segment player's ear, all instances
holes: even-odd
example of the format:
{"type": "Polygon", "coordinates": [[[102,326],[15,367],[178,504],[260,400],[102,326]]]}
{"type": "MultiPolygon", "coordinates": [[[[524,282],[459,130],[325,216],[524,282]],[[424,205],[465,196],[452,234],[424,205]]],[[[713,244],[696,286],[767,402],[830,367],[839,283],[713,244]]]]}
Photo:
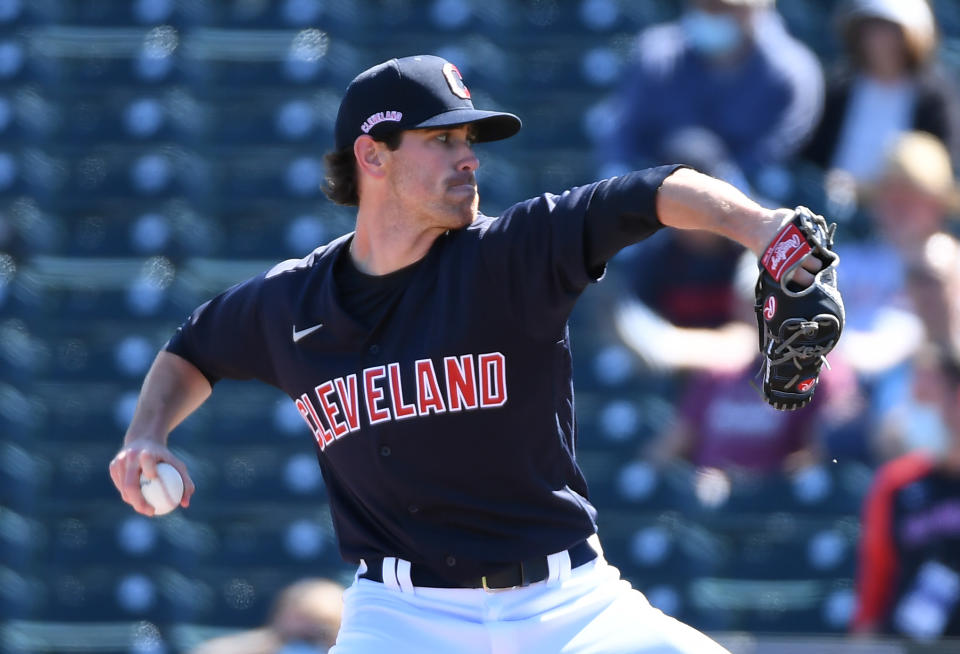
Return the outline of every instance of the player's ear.
{"type": "Polygon", "coordinates": [[[376,141],[371,137],[367,135],[362,135],[355,140],[354,145],[354,154],[359,168],[367,174],[376,177],[382,177],[385,175],[384,164],[384,158],[382,154],[385,149],[385,145],[376,141]]]}

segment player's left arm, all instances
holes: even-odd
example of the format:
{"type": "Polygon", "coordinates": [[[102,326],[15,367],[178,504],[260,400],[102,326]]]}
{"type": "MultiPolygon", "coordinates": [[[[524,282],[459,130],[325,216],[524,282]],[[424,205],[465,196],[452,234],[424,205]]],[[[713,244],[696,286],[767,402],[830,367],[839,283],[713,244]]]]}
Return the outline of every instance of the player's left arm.
{"type": "MultiPolygon", "coordinates": [[[[588,269],[596,273],[620,250],[646,238],[663,226],[685,229],[699,229],[722,235],[744,245],[760,257],[778,232],[792,217],[793,209],[765,209],[729,183],[681,166],[663,166],[634,172],[624,176],[603,181],[595,185],[583,225],[584,253],[588,269]]],[[[815,257],[807,257],[792,279],[803,287],[813,282],[813,274],[823,266],[815,257]]]]}
{"type": "Polygon", "coordinates": [[[661,167],[594,184],[584,229],[584,251],[589,271],[602,270],[602,264],[620,249],[664,226],[708,231],[736,241],[756,254],[761,264],[755,307],[762,360],[763,396],[775,409],[790,410],[801,408],[811,401],[825,357],[835,346],[844,324],[844,310],[836,282],[837,254],[831,249],[835,225],[829,226],[823,218],[802,207],[791,209],[765,209],[728,183],[683,167],[661,167]]]}
{"type": "MultiPolygon", "coordinates": [[[[657,215],[663,225],[681,229],[700,229],[722,235],[743,245],[760,257],[784,224],[790,220],[794,210],[764,208],[728,183],[687,168],[680,168],[667,177],[658,190],[656,205],[657,215]]],[[[801,286],[807,286],[813,282],[815,274],[823,265],[816,257],[808,256],[792,279],[801,286]]]]}

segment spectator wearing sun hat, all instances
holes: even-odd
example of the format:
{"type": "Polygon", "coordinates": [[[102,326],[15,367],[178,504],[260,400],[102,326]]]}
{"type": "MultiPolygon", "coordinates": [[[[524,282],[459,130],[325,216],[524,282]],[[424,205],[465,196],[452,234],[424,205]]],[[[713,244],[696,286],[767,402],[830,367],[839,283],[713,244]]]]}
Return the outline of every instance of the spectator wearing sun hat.
{"type": "Polygon", "coordinates": [[[846,54],[836,71],[829,75],[823,116],[802,156],[826,170],[843,171],[859,183],[875,181],[883,165],[883,153],[901,132],[924,131],[938,137],[946,146],[954,163],[960,161],[960,94],[952,77],[944,71],[936,56],[937,32],[934,14],[926,0],[848,0],[840,5],[837,17],[837,31],[846,54]]]}
{"type": "Polygon", "coordinates": [[[953,330],[930,307],[919,304],[914,282],[921,279],[919,271],[940,270],[945,278],[960,279],[957,241],[948,231],[948,221],[960,206],[958,191],[947,150],[937,138],[925,132],[907,132],[898,136],[882,161],[882,169],[876,182],[862,186],[862,198],[871,222],[872,236],[865,241],[839,245],[838,250],[844,265],[844,273],[839,280],[847,311],[846,326],[837,350],[851,364],[871,390],[873,418],[879,420],[884,412],[899,403],[909,388],[908,362],[923,342],[953,330]]]}

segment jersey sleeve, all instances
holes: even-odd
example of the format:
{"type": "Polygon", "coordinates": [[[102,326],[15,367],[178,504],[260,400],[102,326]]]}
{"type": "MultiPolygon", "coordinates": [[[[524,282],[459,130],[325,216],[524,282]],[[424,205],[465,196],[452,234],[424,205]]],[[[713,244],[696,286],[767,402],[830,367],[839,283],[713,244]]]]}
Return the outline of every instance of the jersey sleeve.
{"type": "Polygon", "coordinates": [[[275,377],[269,355],[262,319],[261,297],[263,289],[264,275],[262,274],[234,286],[198,307],[169,340],[164,349],[189,361],[200,370],[212,385],[222,378],[242,380],[255,379],[275,384],[275,377]]]}
{"type": "Polygon", "coordinates": [[[490,222],[484,233],[486,270],[489,281],[506,290],[514,316],[544,322],[552,327],[566,319],[580,293],[591,283],[602,277],[606,261],[622,248],[641,240],[663,227],[656,214],[656,193],[663,180],[677,168],[666,166],[636,172],[568,190],[559,195],[546,194],[512,206],[499,218],[490,222]]]}
{"type": "Polygon", "coordinates": [[[643,240],[663,227],[656,212],[656,199],[658,190],[668,176],[684,165],[666,165],[643,170],[596,183],[586,211],[583,233],[583,251],[588,273],[594,278],[599,278],[607,261],[623,248],[643,240]]]}

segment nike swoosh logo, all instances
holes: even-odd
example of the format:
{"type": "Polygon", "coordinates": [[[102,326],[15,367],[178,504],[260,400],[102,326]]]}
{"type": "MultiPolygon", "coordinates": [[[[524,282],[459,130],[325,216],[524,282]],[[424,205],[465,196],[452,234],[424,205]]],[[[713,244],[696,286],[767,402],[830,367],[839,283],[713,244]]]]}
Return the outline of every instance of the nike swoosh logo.
{"type": "Polygon", "coordinates": [[[315,325],[298,331],[294,324],[293,329],[292,337],[294,342],[297,342],[306,336],[321,328],[323,325],[323,323],[319,323],[315,325]]]}

